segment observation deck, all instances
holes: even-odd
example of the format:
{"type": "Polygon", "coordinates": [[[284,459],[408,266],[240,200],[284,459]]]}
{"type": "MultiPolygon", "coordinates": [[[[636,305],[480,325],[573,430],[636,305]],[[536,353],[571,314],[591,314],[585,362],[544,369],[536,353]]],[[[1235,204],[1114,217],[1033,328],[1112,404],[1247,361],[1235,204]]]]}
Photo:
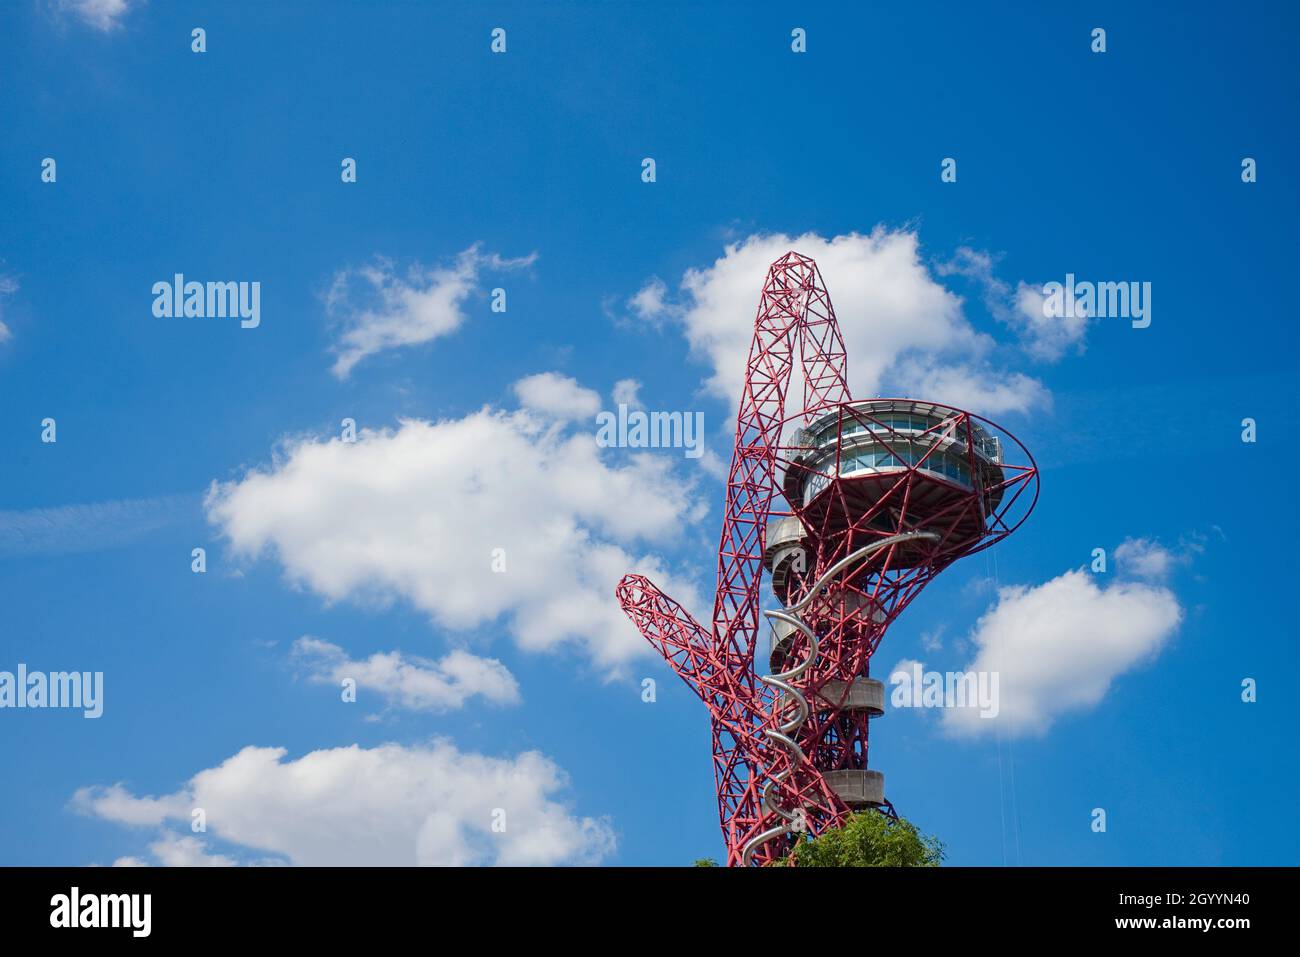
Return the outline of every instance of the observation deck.
{"type": "MultiPolygon", "coordinates": [[[[782,491],[806,528],[815,529],[820,537],[850,529],[890,535],[904,528],[933,530],[941,535],[944,550],[960,550],[985,536],[987,517],[999,509],[1005,486],[1002,439],[968,413],[935,403],[903,399],[877,399],[840,404],[793,433],[782,447],[782,491]]],[[[895,556],[895,567],[921,560],[924,548],[913,548],[895,556]]]]}

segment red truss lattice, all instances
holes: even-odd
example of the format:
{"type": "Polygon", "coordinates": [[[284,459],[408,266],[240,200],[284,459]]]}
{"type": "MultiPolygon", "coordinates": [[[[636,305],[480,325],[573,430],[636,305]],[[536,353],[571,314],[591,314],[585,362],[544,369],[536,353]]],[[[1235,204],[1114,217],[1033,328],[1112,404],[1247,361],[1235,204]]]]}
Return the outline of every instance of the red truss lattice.
{"type": "MultiPolygon", "coordinates": [[[[1014,438],[992,423],[951,407],[909,399],[852,402],[847,385],[845,348],[828,295],[814,260],[791,251],[771,265],[760,299],[738,418],[717,566],[717,585],[711,627],[706,628],[644,577],[630,574],[619,583],[616,597],[639,630],[704,702],[710,713],[719,813],[729,865],[766,862],[784,853],[802,830],[815,835],[842,823],[851,806],[828,780],[827,773],[867,770],[869,711],[845,701],[854,680],[870,678],[870,661],[889,625],[934,575],[958,558],[987,547],[1019,527],[1037,499],[1038,481],[1032,459],[1014,438]],[[760,594],[769,521],[786,515],[799,519],[798,561],[788,563],[766,606],[760,594]],[[774,675],[761,678],[754,667],[764,609],[799,609],[769,656],[774,675]],[[845,463],[844,438],[869,429],[875,457],[887,467],[861,469],[857,478],[846,478],[861,462],[845,463]],[[804,395],[800,411],[787,417],[785,409],[797,342],[804,395]],[[898,410],[921,409],[926,415],[899,427],[898,410]],[[1007,461],[1008,450],[1023,458],[1022,465],[1007,461]],[[787,507],[773,509],[778,490],[787,507]],[[817,435],[803,429],[817,423],[817,435]]],[[[869,803],[890,816],[894,809],[886,800],[869,803]]]]}

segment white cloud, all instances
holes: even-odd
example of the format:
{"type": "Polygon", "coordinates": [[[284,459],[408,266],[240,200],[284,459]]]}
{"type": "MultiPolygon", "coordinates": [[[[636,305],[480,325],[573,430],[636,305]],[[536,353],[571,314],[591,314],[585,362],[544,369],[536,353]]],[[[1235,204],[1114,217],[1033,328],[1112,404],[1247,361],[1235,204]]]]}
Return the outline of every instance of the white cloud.
{"type": "Polygon", "coordinates": [[[464,631],[502,619],[518,646],[539,652],[570,644],[582,649],[596,666],[611,673],[649,649],[613,599],[615,585],[624,573],[637,570],[656,579],[687,606],[701,607],[696,590],[642,550],[644,543],[676,543],[704,508],[693,500],[693,484],[674,471],[674,458],[651,451],[635,453],[599,449],[593,429],[558,422],[525,409],[511,413],[487,408],[453,421],[402,420],[396,429],[362,430],[353,444],[336,437],[291,441],[268,467],[250,470],[237,481],[213,484],[206,500],[208,517],[229,540],[236,557],[273,553],[291,580],[330,600],[407,600],[441,626],[464,631]],[[494,558],[504,559],[504,571],[494,571],[494,558]]]}
{"type": "Polygon", "coordinates": [[[73,805],[79,810],[123,824],[134,826],[159,825],[170,817],[188,816],[193,806],[187,803],[184,795],[171,795],[160,798],[132,796],[120,783],[109,786],[92,789],[81,789],[74,795],[73,805]]]}
{"type": "MultiPolygon", "coordinates": [[[[283,748],[248,746],[216,767],[198,772],[180,791],[162,798],[135,798],[120,787],[79,789],[72,801],[81,812],[126,825],[158,821],[158,808],[169,808],[166,818],[189,824],[191,807],[203,807],[209,831],[215,838],[260,854],[275,854],[298,866],[496,865],[545,865],[597,863],[613,851],[616,841],[609,821],[573,815],[557,798],[569,786],[566,774],[549,759],[535,751],[500,759],[461,751],[444,739],[422,746],[344,747],[314,751],[289,761],[283,748]],[[505,831],[492,830],[496,808],[505,811],[505,831]]],[[[222,863],[197,844],[173,839],[150,848],[162,862],[222,863]]],[[[118,863],[142,863],[137,856],[118,863]]]]}
{"type": "Polygon", "coordinates": [[[1184,612],[1171,590],[1143,583],[1120,581],[1101,588],[1091,573],[1075,569],[1040,585],[1004,587],[999,591],[996,603],[978,620],[970,640],[979,651],[966,670],[999,673],[1000,715],[995,719],[981,718],[975,708],[946,708],[943,713],[944,728],[956,736],[971,736],[994,733],[1002,720],[1007,735],[1042,735],[1060,716],[1092,707],[1101,700],[1117,677],[1155,656],[1178,627],[1184,612]]]}
{"type": "Polygon", "coordinates": [[[575,379],[552,372],[545,372],[523,378],[514,384],[514,390],[523,407],[562,420],[594,419],[601,407],[599,394],[580,385],[575,379]]]}
{"type": "MultiPolygon", "coordinates": [[[[670,311],[680,319],[693,352],[710,363],[713,370],[705,383],[706,390],[734,405],[740,397],[760,293],[770,263],[793,249],[816,260],[831,297],[846,344],[851,391],[860,397],[886,393],[912,394],[956,405],[971,404],[971,411],[992,414],[1044,405],[1048,394],[1040,382],[1026,375],[1004,375],[989,361],[996,342],[973,328],[963,315],[962,300],[936,281],[922,261],[916,232],[878,227],[869,235],[853,233],[828,239],[812,233],[794,237],[783,234],[755,235],[726,247],[724,254],[709,267],[688,270],[682,281],[684,302],[674,308],[664,303],[658,312],[670,311]]],[[[658,300],[643,288],[644,300],[653,313],[658,300]]]]}
{"type": "Polygon", "coordinates": [[[920,639],[922,647],[926,652],[933,653],[942,650],[943,644],[943,636],[944,628],[941,624],[938,628],[921,633],[920,639]]]}
{"type": "Polygon", "coordinates": [[[978,283],[982,289],[985,305],[993,317],[1016,331],[1026,352],[1034,358],[1045,361],[1056,361],[1072,349],[1082,347],[1087,330],[1088,317],[1080,311],[1071,316],[1049,317],[1045,309],[1043,289],[1020,280],[1014,290],[995,274],[996,259],[990,253],[961,246],[950,262],[939,265],[935,270],[941,275],[961,275],[978,283]]]}
{"type": "Polygon", "coordinates": [[[500,661],[476,656],[462,649],[455,649],[436,662],[417,657],[406,658],[399,652],[377,653],[364,660],[352,660],[340,646],[304,635],[293,644],[294,661],[304,667],[312,680],[337,686],[345,679],[352,678],[360,690],[375,691],[394,706],[415,711],[444,712],[462,707],[468,699],[477,695],[492,703],[502,705],[515,704],[521,701],[517,681],[500,661]]]}
{"type": "Polygon", "coordinates": [[[640,382],[632,377],[616,381],[612,391],[613,401],[617,404],[624,404],[631,408],[639,408],[641,404],[639,397],[640,382]]]}
{"type": "MultiPolygon", "coordinates": [[[[225,855],[209,853],[205,843],[196,837],[165,833],[149,845],[149,850],[161,867],[226,867],[237,866],[239,862],[225,855]]],[[[151,866],[148,861],[136,856],[128,856],[114,860],[113,867],[140,867],[151,866]]]]}
{"type": "Polygon", "coordinates": [[[110,32],[121,26],[121,22],[131,6],[128,0],[58,0],[58,9],[60,13],[71,13],[92,28],[104,32],[110,32]]]}
{"type": "Polygon", "coordinates": [[[659,277],[652,277],[641,289],[628,300],[628,305],[638,318],[653,325],[658,325],[661,320],[670,310],[667,300],[667,286],[659,277]]]}
{"type": "Polygon", "coordinates": [[[327,312],[341,319],[344,329],[334,349],[338,356],[332,370],[338,378],[346,378],[359,360],[384,350],[425,343],[457,331],[466,318],[461,306],[474,290],[482,270],[500,271],[529,267],[536,259],[536,253],[518,259],[504,259],[495,254],[484,254],[477,243],[460,253],[450,265],[433,267],[414,265],[401,277],[391,262],[382,258],[365,267],[340,271],[334,278],[326,299],[327,312]]]}
{"type": "Polygon", "coordinates": [[[908,395],[927,398],[983,415],[994,415],[1007,411],[1024,411],[1051,406],[1051,394],[1040,381],[1023,373],[994,374],[987,366],[944,362],[933,357],[903,359],[896,366],[898,381],[907,383],[905,390],[908,395]]]}
{"type": "Polygon", "coordinates": [[[1135,539],[1130,538],[1121,543],[1114,551],[1116,569],[1119,573],[1154,581],[1162,581],[1168,578],[1176,567],[1190,563],[1194,555],[1204,550],[1198,541],[1183,541],[1177,551],[1167,548],[1156,540],[1143,538],[1135,539]]]}
{"type": "Polygon", "coordinates": [[[1041,286],[1032,286],[1023,282],[1018,283],[1012,307],[1006,315],[1006,321],[1020,332],[1027,352],[1035,358],[1054,362],[1072,349],[1082,347],[1090,318],[1077,303],[1073,316],[1049,316],[1044,304],[1045,297],[1041,286]]]}

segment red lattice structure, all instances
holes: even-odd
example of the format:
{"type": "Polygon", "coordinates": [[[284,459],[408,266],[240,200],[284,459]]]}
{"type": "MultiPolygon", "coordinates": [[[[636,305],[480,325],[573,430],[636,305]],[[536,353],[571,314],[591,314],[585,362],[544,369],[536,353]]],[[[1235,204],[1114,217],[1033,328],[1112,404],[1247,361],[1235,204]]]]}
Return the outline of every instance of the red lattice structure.
{"type": "Polygon", "coordinates": [[[839,826],[849,812],[870,807],[895,817],[879,772],[868,767],[869,722],[884,712],[885,686],[870,676],[870,661],[890,624],[936,574],[955,560],[990,546],[1023,523],[1038,496],[1037,469],[1024,446],[991,422],[949,406],[912,399],[852,400],[847,383],[845,346],[826,290],[814,260],[791,251],[771,265],[760,299],[738,418],[717,566],[717,587],[710,629],[640,575],[625,575],[616,592],[624,612],[709,708],[720,820],[730,865],[765,863],[787,852],[800,835],[839,826]],[[801,410],[787,416],[786,402],[797,344],[804,395],[801,410]],[[755,670],[763,616],[772,623],[767,675],[755,670]],[[766,567],[774,596],[765,609],[761,588],[766,567]]]}

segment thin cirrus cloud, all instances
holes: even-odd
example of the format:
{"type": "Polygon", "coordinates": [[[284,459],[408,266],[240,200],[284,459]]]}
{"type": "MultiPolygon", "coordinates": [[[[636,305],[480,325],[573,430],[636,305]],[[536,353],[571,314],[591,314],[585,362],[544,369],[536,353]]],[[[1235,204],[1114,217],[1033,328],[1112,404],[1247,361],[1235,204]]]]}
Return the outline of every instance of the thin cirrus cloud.
{"type": "Polygon", "coordinates": [[[354,680],[359,693],[374,692],[391,707],[406,710],[439,713],[459,709],[471,698],[478,697],[495,705],[512,705],[521,701],[518,684],[508,669],[498,660],[480,657],[462,649],[455,649],[437,661],[404,656],[399,652],[380,652],[362,660],[351,659],[342,647],[311,636],[303,636],[293,643],[292,660],[312,682],[337,686],[346,679],[354,680]]]}
{"type": "Polygon", "coordinates": [[[122,25],[122,21],[133,6],[130,0],[57,0],[54,9],[59,15],[74,17],[91,28],[104,33],[113,32],[122,25]]]}
{"type": "Polygon", "coordinates": [[[433,266],[414,264],[400,273],[392,261],[379,257],[364,267],[344,269],[335,274],[325,298],[326,311],[342,329],[332,348],[337,357],[331,370],[340,379],[347,378],[359,361],[384,351],[423,344],[454,333],[465,321],[464,305],[476,288],[482,273],[527,269],[537,260],[537,254],[511,259],[483,251],[478,243],[459,253],[450,263],[433,266]]]}
{"type": "Polygon", "coordinates": [[[174,495],[155,498],[118,500],[0,512],[0,557],[61,555],[127,546],[152,533],[190,517],[197,501],[195,496],[174,495]]]}
{"type": "MultiPolygon", "coordinates": [[[[181,839],[168,827],[189,824],[193,808],[203,808],[211,836],[247,853],[251,863],[277,862],[303,866],[527,865],[596,864],[613,852],[617,843],[609,820],[573,814],[562,801],[570,785],[564,770],[535,750],[504,758],[463,752],[445,738],[418,745],[383,744],[369,749],[356,745],[314,751],[289,760],[285,748],[247,746],[217,766],[200,771],[176,792],[159,797],[137,797],[120,784],[78,789],[71,806],[80,813],[127,826],[160,828],[159,836],[147,846],[158,864],[234,864],[234,857],[210,854],[203,843],[181,839]]],[[[122,865],[148,864],[146,858],[136,855],[117,860],[122,865]]]]}
{"type": "Polygon", "coordinates": [[[19,283],[10,275],[0,274],[0,346],[12,339],[12,332],[9,327],[4,321],[4,300],[19,290],[19,283]]]}
{"type": "Polygon", "coordinates": [[[309,588],[328,602],[347,600],[372,605],[401,600],[426,613],[433,625],[462,632],[501,620],[517,646],[527,651],[576,650],[609,677],[649,651],[613,598],[617,581],[629,570],[652,575],[689,607],[702,605],[692,581],[672,572],[651,550],[658,545],[673,545],[704,516],[706,506],[695,497],[693,479],[678,473],[678,457],[599,448],[592,423],[581,421],[595,399],[573,380],[553,376],[522,380],[522,407],[514,411],[486,407],[461,418],[432,421],[405,418],[392,428],[362,429],[352,443],[335,436],[296,438],[277,451],[272,463],[210,487],[205,510],[238,559],[275,558],[291,583],[309,588]]]}
{"type": "Polygon", "coordinates": [[[900,394],[922,396],[987,414],[1033,410],[1050,404],[1050,393],[1040,380],[998,364],[999,345],[991,336],[976,329],[965,316],[962,298],[943,287],[923,261],[918,233],[907,229],[889,230],[880,225],[869,234],[849,233],[828,239],[816,234],[756,234],[728,245],[714,263],[685,271],[675,300],[663,280],[653,276],[627,301],[628,309],[637,320],[656,327],[670,321],[680,324],[693,354],[705,361],[711,371],[704,383],[706,391],[734,405],[741,394],[754,319],[763,280],[771,263],[791,249],[815,259],[832,299],[847,349],[850,386],[855,395],[900,394]]]}

